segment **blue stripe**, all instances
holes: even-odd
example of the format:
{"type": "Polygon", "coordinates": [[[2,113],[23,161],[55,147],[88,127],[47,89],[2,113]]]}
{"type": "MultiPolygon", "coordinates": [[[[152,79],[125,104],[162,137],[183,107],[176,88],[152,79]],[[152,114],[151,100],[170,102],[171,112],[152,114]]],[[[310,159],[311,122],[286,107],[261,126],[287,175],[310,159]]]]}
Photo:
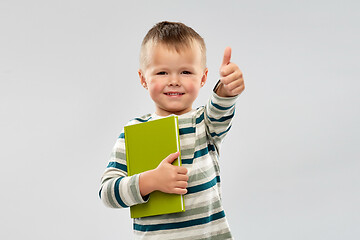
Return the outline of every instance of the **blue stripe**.
{"type": "Polygon", "coordinates": [[[195,128],[193,127],[190,127],[186,128],[180,128],[179,131],[180,135],[186,134],[195,133],[195,128]]]}
{"type": "Polygon", "coordinates": [[[191,194],[206,190],[214,186],[218,183],[220,182],[220,176],[217,176],[210,181],[196,186],[190,187],[187,188],[188,191],[187,194],[191,194]]]}
{"type": "Polygon", "coordinates": [[[190,159],[182,159],[181,162],[182,160],[182,164],[192,164],[194,159],[192,158],[190,159]]]}
{"type": "Polygon", "coordinates": [[[225,215],[224,211],[222,211],[211,215],[207,217],[200,218],[186,221],[173,223],[160,224],[148,225],[142,225],[134,223],[133,228],[134,226],[134,230],[145,232],[155,231],[164,230],[178,229],[183,228],[195,226],[205,224],[225,217],[225,215]]]}
{"type": "Polygon", "coordinates": [[[213,122],[223,122],[230,119],[234,117],[234,114],[235,110],[231,115],[222,117],[218,119],[212,118],[207,115],[208,119],[213,122]]]}
{"type": "Polygon", "coordinates": [[[106,167],[108,168],[113,167],[111,168],[116,168],[124,171],[127,172],[127,166],[123,164],[116,162],[109,162],[108,166],[106,167]]]}
{"type": "Polygon", "coordinates": [[[114,188],[115,197],[118,203],[124,208],[128,207],[122,200],[119,193],[119,185],[122,178],[123,178],[125,177],[120,177],[120,178],[116,180],[114,188]]]}
{"type": "Polygon", "coordinates": [[[211,151],[216,151],[215,146],[211,144],[208,144],[208,150],[211,151]]]}
{"type": "Polygon", "coordinates": [[[99,192],[99,197],[101,200],[102,187],[101,188],[99,192]]]}
{"type": "Polygon", "coordinates": [[[201,123],[204,119],[204,112],[197,118],[196,119],[196,124],[197,124],[201,123]]]}
{"type": "Polygon", "coordinates": [[[222,132],[217,134],[217,133],[214,132],[212,133],[209,134],[213,137],[216,136],[218,136],[218,137],[226,133],[230,130],[231,126],[229,126],[228,129],[222,132]]]}
{"type": "Polygon", "coordinates": [[[208,147],[204,148],[195,152],[194,155],[194,159],[198,158],[207,154],[208,154],[208,148],[206,148],[208,147]]]}
{"type": "Polygon", "coordinates": [[[182,159],[182,164],[192,164],[194,160],[195,159],[203,156],[209,153],[208,152],[209,144],[208,146],[195,152],[194,154],[194,158],[186,159],[182,159]]]}
{"type": "Polygon", "coordinates": [[[141,122],[148,122],[151,118],[151,117],[147,119],[135,118],[134,120],[141,122]]]}
{"type": "Polygon", "coordinates": [[[124,139],[125,138],[125,134],[123,133],[121,133],[119,137],[120,138],[124,139]]]}
{"type": "Polygon", "coordinates": [[[220,110],[226,110],[231,109],[234,105],[234,104],[229,107],[223,107],[217,104],[213,103],[213,101],[211,101],[211,104],[216,108],[220,110]]]}

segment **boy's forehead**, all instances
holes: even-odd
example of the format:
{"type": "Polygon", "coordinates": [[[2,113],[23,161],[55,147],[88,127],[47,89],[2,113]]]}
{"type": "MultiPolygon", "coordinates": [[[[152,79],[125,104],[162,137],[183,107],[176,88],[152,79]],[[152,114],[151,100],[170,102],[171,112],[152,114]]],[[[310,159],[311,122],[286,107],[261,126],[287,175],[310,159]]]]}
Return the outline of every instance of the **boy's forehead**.
{"type": "Polygon", "coordinates": [[[200,50],[201,53],[201,49],[200,46],[197,42],[193,41],[187,44],[169,44],[160,42],[158,43],[151,43],[149,42],[147,46],[146,46],[148,54],[149,54],[153,53],[151,52],[157,49],[165,49],[171,51],[176,51],[177,53],[181,53],[187,51],[193,51],[200,50]]]}
{"type": "Polygon", "coordinates": [[[186,54],[190,52],[200,57],[200,63],[203,68],[207,67],[206,66],[206,59],[204,50],[199,42],[195,40],[191,40],[187,43],[167,43],[161,42],[149,41],[144,45],[142,47],[140,59],[140,68],[144,70],[146,70],[146,69],[155,56],[156,55],[160,52],[165,52],[161,50],[165,50],[171,52],[175,52],[181,55],[186,54]]]}

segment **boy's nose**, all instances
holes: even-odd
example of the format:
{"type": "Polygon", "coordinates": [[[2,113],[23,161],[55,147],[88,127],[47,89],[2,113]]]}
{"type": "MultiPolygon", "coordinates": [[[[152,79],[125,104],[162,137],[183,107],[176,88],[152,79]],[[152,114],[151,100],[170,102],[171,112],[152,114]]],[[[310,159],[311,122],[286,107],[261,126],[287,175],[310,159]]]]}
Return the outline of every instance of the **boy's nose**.
{"type": "Polygon", "coordinates": [[[180,86],[180,81],[178,76],[171,76],[169,80],[169,86],[180,86]]]}

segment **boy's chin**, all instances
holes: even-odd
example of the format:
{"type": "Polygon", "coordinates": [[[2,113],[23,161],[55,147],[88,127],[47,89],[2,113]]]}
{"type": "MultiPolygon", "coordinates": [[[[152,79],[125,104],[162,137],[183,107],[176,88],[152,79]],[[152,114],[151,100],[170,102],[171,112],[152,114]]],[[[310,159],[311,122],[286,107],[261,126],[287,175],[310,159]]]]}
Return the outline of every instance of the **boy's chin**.
{"type": "Polygon", "coordinates": [[[167,116],[172,114],[177,115],[181,115],[186,113],[192,110],[192,108],[184,108],[186,109],[180,108],[169,108],[165,109],[157,109],[157,114],[161,116],[167,116]]]}

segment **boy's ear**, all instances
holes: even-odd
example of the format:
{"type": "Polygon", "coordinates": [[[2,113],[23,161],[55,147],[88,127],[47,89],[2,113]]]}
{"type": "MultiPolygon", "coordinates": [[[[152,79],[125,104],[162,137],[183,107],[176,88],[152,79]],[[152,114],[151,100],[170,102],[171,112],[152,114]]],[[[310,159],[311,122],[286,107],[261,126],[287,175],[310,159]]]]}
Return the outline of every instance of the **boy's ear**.
{"type": "Polygon", "coordinates": [[[147,89],[147,84],[145,80],[145,77],[140,68],[138,71],[138,72],[140,80],[141,85],[146,89],[147,89]]]}
{"type": "Polygon", "coordinates": [[[204,71],[201,81],[201,87],[203,87],[206,82],[208,73],[208,69],[207,67],[204,71]]]}

